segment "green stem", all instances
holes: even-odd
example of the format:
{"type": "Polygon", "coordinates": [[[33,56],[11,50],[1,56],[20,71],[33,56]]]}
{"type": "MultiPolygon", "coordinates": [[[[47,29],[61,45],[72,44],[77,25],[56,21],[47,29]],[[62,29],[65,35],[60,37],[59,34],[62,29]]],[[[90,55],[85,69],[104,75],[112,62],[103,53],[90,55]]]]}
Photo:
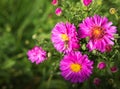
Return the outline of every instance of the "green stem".
{"type": "Polygon", "coordinates": [[[87,15],[88,18],[89,14],[89,7],[87,5],[87,11],[86,9],[87,15]]]}
{"type": "Polygon", "coordinates": [[[53,74],[56,70],[58,67],[58,60],[57,62],[56,60],[55,65],[53,65],[53,71],[51,71],[51,73],[48,79],[47,84],[47,89],[49,89],[51,80],[52,80],[53,74]]]}
{"type": "Polygon", "coordinates": [[[50,74],[50,75],[47,82],[47,89],[49,89],[50,83],[52,79],[53,75],[54,74],[50,74]]]}
{"type": "Polygon", "coordinates": [[[116,14],[114,14],[118,22],[119,18],[117,14],[116,14]]]}

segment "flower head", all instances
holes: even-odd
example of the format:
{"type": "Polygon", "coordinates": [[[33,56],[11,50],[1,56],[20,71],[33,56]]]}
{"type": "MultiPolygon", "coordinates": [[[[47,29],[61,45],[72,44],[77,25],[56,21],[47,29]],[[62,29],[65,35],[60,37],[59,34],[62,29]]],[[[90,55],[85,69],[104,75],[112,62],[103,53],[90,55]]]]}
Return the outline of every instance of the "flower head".
{"type": "Polygon", "coordinates": [[[58,17],[59,16],[62,14],[62,9],[60,8],[56,8],[55,13],[58,17]]]}
{"type": "Polygon", "coordinates": [[[97,68],[101,70],[106,68],[106,63],[104,62],[99,62],[97,66],[97,68]]]}
{"type": "Polygon", "coordinates": [[[90,5],[92,2],[92,0],[83,0],[83,4],[86,6],[90,5]]]}
{"type": "Polygon", "coordinates": [[[93,61],[89,60],[87,55],[83,55],[79,52],[72,52],[68,54],[64,56],[65,57],[61,60],[60,65],[61,75],[67,80],[71,81],[73,83],[81,83],[88,79],[92,73],[93,65],[93,61]]]}
{"type": "Polygon", "coordinates": [[[51,1],[52,5],[56,6],[58,4],[58,0],[52,0],[52,3],[51,1]]]}
{"type": "Polygon", "coordinates": [[[106,50],[106,45],[114,45],[113,39],[114,41],[114,35],[116,32],[117,31],[115,26],[112,26],[112,22],[108,22],[108,19],[105,17],[103,17],[96,15],[92,17],[87,17],[83,22],[79,24],[79,28],[80,26],[78,33],[79,33],[79,37],[82,38],[89,37],[89,41],[87,45],[87,46],[90,51],[95,50],[102,51],[100,52],[105,52],[106,50]]]}
{"type": "Polygon", "coordinates": [[[46,59],[46,51],[44,51],[41,47],[35,46],[35,47],[27,52],[28,58],[32,63],[36,62],[36,64],[38,64],[42,62],[46,59]]]}
{"type": "Polygon", "coordinates": [[[52,31],[52,35],[51,39],[54,46],[59,52],[63,52],[66,53],[70,52],[79,48],[78,40],[77,35],[76,29],[74,25],[67,22],[68,23],[59,22],[61,23],[57,23],[53,29],[52,31]]]}

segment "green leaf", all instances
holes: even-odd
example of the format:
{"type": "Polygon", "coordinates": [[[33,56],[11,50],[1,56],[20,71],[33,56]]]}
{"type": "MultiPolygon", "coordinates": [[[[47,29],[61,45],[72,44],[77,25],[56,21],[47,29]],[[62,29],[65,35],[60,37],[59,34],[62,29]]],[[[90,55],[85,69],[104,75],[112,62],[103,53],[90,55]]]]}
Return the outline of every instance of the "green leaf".
{"type": "Polygon", "coordinates": [[[15,61],[11,59],[7,60],[6,60],[2,67],[2,69],[7,69],[12,67],[15,63],[15,61]]]}

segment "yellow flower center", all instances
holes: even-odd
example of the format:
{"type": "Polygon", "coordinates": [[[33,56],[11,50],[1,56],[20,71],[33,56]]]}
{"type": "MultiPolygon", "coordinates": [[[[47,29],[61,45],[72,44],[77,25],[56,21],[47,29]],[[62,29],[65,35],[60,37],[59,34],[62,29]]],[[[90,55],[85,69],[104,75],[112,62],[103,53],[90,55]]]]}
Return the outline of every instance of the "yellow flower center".
{"type": "Polygon", "coordinates": [[[65,34],[61,34],[61,37],[63,41],[68,41],[69,39],[67,35],[65,34]]]}
{"type": "Polygon", "coordinates": [[[97,37],[97,39],[102,38],[104,34],[104,30],[100,27],[94,27],[92,30],[92,37],[96,39],[97,37]]]}
{"type": "Polygon", "coordinates": [[[77,72],[81,71],[82,67],[81,65],[76,63],[72,63],[70,66],[70,67],[73,72],[77,72]]]}

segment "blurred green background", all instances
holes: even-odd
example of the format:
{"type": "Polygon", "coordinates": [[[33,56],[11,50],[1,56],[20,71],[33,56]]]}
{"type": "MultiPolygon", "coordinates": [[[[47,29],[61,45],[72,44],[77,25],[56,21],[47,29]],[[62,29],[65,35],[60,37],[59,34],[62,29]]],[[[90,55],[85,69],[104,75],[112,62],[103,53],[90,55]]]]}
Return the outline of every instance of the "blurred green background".
{"type": "MultiPolygon", "coordinates": [[[[59,18],[54,15],[54,8],[56,8],[51,5],[51,1],[49,0],[0,0],[0,89],[45,89],[47,81],[49,80],[49,77],[51,73],[51,70],[49,65],[49,61],[39,65],[33,64],[27,59],[27,55],[26,54],[29,48],[30,50],[35,44],[42,45],[46,50],[46,45],[44,44],[49,43],[47,40],[50,39],[50,34],[51,30],[54,25],[58,20],[55,18],[59,18]],[[45,40],[46,38],[46,42],[45,40]]],[[[53,81],[55,87],[58,82],[55,82],[53,81]]]]}
{"type": "MultiPolygon", "coordinates": [[[[78,87],[82,85],[81,84],[77,85],[69,83],[69,82],[64,80],[60,75],[59,68],[57,67],[58,68],[55,67],[59,62],[58,58],[61,58],[61,55],[58,53],[56,51],[53,47],[50,41],[50,36],[51,30],[55,24],[59,21],[62,21],[62,18],[56,16],[54,12],[54,11],[56,7],[52,6],[51,3],[52,0],[0,0],[0,89],[74,89],[74,88],[78,89],[78,87]],[[49,56],[48,60],[43,63],[39,65],[33,64],[27,59],[27,55],[26,54],[28,50],[32,48],[36,44],[41,46],[46,50],[48,51],[50,58],[49,56]]],[[[118,25],[118,29],[120,26],[120,22],[115,22],[114,18],[116,18],[112,15],[110,15],[109,10],[112,6],[120,10],[119,6],[120,2],[119,0],[108,0],[110,1],[104,0],[106,1],[102,2],[107,4],[102,8],[102,13],[107,13],[109,14],[105,14],[111,19],[109,20],[113,20],[114,25],[118,25]]],[[[88,83],[84,83],[85,86],[88,83]]],[[[87,89],[85,88],[80,88],[83,89],[87,89]]],[[[90,84],[89,83],[88,88],[90,84]]]]}

